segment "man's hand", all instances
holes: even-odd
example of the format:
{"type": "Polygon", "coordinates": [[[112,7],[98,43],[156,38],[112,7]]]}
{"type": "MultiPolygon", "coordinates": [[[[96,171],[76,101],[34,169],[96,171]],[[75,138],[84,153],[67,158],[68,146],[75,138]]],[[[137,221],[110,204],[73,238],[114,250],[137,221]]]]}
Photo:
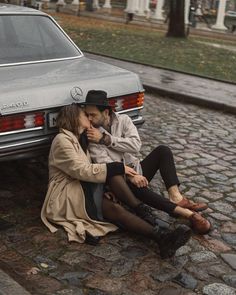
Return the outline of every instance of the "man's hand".
{"type": "Polygon", "coordinates": [[[128,176],[128,180],[132,183],[139,188],[147,187],[148,185],[148,180],[143,176],[138,174],[133,176],[128,176]]]}
{"type": "Polygon", "coordinates": [[[95,143],[99,143],[99,142],[103,136],[103,134],[99,131],[100,130],[96,128],[91,125],[91,127],[87,129],[87,136],[88,140],[95,143]]]}

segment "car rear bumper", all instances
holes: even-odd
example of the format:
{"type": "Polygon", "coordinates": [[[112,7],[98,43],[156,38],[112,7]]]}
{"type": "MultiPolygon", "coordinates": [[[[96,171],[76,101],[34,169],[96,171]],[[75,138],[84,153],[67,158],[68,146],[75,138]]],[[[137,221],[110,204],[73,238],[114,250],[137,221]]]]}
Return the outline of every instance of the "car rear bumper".
{"type": "MultiPolygon", "coordinates": [[[[51,135],[44,137],[46,136],[25,140],[21,140],[14,142],[1,144],[0,147],[0,162],[6,161],[17,160],[21,159],[37,157],[38,156],[47,154],[49,151],[51,143],[56,133],[51,135]]],[[[144,120],[141,115],[131,119],[137,127],[140,127],[144,122],[144,120]]]]}
{"type": "Polygon", "coordinates": [[[17,160],[21,159],[28,158],[36,157],[49,152],[50,147],[52,140],[55,135],[54,136],[50,136],[46,137],[33,139],[29,140],[20,141],[12,143],[6,144],[0,146],[0,162],[3,161],[17,160]]]}

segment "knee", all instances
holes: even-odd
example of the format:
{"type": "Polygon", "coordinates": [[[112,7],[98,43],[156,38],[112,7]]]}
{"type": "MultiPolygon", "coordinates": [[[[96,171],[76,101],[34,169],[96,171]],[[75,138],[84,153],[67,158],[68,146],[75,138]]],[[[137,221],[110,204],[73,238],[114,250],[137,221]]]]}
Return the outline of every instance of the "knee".
{"type": "Polygon", "coordinates": [[[106,212],[103,213],[108,213],[109,215],[118,216],[123,212],[124,208],[120,205],[111,201],[109,201],[109,205],[106,205],[106,208],[104,208],[106,212]]]}
{"type": "Polygon", "coordinates": [[[168,155],[172,155],[172,151],[171,150],[168,146],[164,145],[159,145],[156,149],[156,151],[158,154],[163,156],[168,155]]]}
{"type": "Polygon", "coordinates": [[[116,203],[112,203],[111,210],[113,213],[118,215],[122,213],[124,209],[121,205],[116,203]]]}

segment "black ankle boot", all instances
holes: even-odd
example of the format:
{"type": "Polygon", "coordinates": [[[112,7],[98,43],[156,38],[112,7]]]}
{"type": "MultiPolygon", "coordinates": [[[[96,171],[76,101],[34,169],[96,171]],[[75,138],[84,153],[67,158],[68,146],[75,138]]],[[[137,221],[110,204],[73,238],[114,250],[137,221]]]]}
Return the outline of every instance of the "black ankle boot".
{"type": "Polygon", "coordinates": [[[155,241],[157,241],[159,247],[160,253],[161,258],[163,259],[171,257],[175,255],[176,250],[187,243],[191,236],[191,230],[188,226],[184,225],[179,225],[175,230],[165,229],[167,228],[154,227],[154,237],[155,241]]]}
{"type": "Polygon", "coordinates": [[[156,223],[155,221],[157,217],[154,216],[152,212],[152,208],[147,205],[143,203],[140,203],[136,208],[135,206],[134,210],[137,216],[138,216],[149,223],[154,226],[156,225],[156,223]]]}

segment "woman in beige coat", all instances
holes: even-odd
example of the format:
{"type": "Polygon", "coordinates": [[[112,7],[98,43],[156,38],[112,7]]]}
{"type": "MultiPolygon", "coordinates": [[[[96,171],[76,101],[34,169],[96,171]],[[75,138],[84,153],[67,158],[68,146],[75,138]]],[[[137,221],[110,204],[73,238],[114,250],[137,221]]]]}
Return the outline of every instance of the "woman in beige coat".
{"type": "Polygon", "coordinates": [[[178,248],[184,245],[190,239],[191,231],[187,226],[183,225],[172,231],[165,228],[154,227],[145,221],[125,209],[115,201],[112,194],[104,192],[104,184],[113,177],[120,175],[132,175],[136,173],[132,168],[123,165],[123,163],[116,162],[104,164],[92,164],[87,149],[87,144],[86,135],[83,131],[90,127],[90,123],[84,112],[79,105],[73,104],[63,108],[58,115],[57,122],[59,129],[58,135],[54,138],[49,155],[49,182],[48,191],[42,208],[41,215],[42,220],[52,233],[57,231],[57,225],[62,226],[67,232],[69,241],[75,241],[81,243],[85,242],[87,237],[100,237],[116,230],[118,226],[130,231],[143,235],[156,241],[159,247],[161,257],[164,258],[173,256],[178,248]]]}

